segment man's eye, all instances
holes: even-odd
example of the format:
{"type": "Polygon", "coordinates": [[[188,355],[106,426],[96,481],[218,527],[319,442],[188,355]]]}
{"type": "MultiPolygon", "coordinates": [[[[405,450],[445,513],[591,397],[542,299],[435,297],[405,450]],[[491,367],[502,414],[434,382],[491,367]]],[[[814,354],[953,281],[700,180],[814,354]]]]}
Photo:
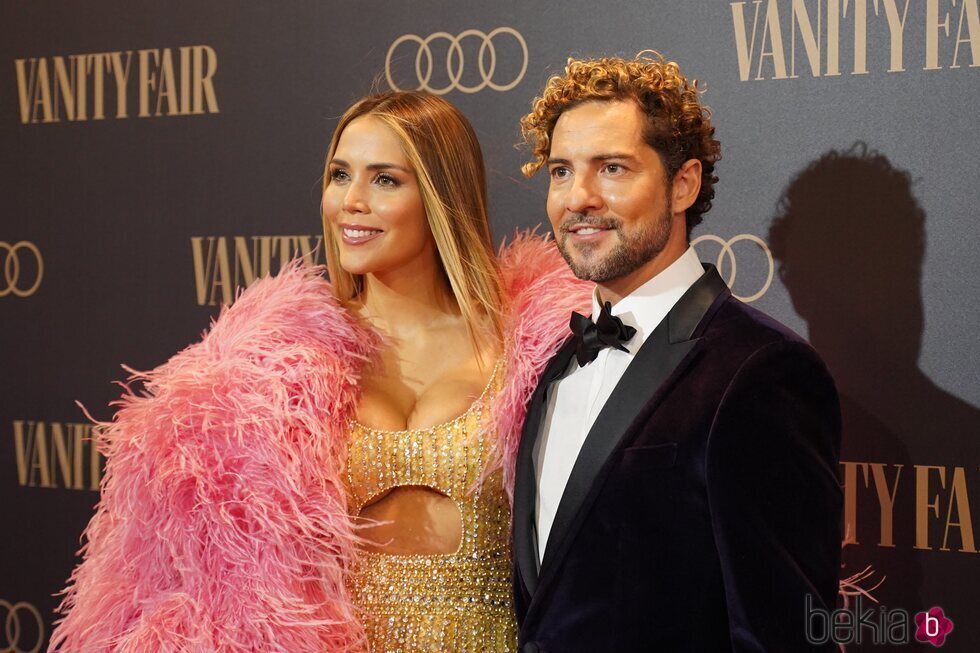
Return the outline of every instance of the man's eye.
{"type": "Polygon", "coordinates": [[[552,169],[550,173],[551,177],[557,179],[561,179],[567,177],[571,172],[565,167],[560,166],[552,169]]]}
{"type": "Polygon", "coordinates": [[[606,172],[613,174],[617,174],[623,171],[625,169],[620,164],[610,163],[605,166],[606,172]]]}

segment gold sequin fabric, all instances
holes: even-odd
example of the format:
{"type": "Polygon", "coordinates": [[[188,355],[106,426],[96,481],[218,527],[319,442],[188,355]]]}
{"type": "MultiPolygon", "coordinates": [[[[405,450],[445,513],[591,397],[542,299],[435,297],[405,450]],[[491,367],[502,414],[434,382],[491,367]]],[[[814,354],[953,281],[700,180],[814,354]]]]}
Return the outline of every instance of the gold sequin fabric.
{"type": "Polygon", "coordinates": [[[516,627],[513,607],[509,537],[510,509],[499,470],[479,482],[487,461],[493,431],[487,428],[490,398],[498,389],[502,372],[498,363],[484,392],[465,413],[452,421],[429,428],[394,431],[374,429],[352,421],[348,464],[349,510],[355,516],[368,501],[386,491],[399,486],[427,486],[451,498],[460,510],[463,537],[456,553],[399,555],[362,551],[348,582],[351,598],[358,608],[373,653],[504,653],[516,650],[516,627]]]}

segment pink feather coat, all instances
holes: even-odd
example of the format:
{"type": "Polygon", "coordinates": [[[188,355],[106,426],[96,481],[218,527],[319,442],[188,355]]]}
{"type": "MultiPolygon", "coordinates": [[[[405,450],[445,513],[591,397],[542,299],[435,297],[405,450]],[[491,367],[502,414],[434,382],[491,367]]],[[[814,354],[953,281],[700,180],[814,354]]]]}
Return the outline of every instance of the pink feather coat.
{"type": "MultiPolygon", "coordinates": [[[[60,610],[64,615],[51,637],[51,651],[90,653],[105,651],[146,653],[235,651],[338,652],[363,650],[365,641],[344,587],[358,541],[347,512],[344,483],[347,425],[357,405],[359,372],[378,351],[381,336],[353,319],[340,307],[318,271],[293,264],[273,278],[260,279],[223,312],[203,339],[151,372],[133,374],[132,381],[142,381],[147,391],[139,396],[129,391],[118,401],[114,421],[101,425],[100,444],[108,459],[99,505],[85,533],[82,560],[72,575],[60,610]]],[[[494,464],[503,467],[507,491],[512,493],[514,460],[527,402],[544,367],[566,335],[570,310],[589,310],[591,285],[574,279],[550,241],[525,234],[500,253],[500,266],[507,300],[505,382],[492,407],[498,437],[494,444],[494,464]]]]}

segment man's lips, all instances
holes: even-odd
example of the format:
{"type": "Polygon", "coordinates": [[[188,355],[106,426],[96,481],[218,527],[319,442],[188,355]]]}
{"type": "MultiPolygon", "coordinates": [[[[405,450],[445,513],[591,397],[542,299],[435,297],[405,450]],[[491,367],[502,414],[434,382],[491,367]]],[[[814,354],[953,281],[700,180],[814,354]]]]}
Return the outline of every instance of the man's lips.
{"type": "Polygon", "coordinates": [[[614,227],[584,223],[578,223],[570,226],[563,230],[572,237],[573,241],[580,242],[587,242],[600,239],[608,232],[614,230],[614,227]]]}

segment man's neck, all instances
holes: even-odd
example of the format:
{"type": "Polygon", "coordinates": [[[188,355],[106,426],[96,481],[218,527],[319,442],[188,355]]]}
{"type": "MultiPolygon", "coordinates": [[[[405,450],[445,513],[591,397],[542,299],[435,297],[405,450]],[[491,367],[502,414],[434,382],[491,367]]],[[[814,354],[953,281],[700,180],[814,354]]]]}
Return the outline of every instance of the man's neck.
{"type": "Polygon", "coordinates": [[[599,295],[603,302],[607,301],[614,305],[644,284],[665,270],[682,256],[690,246],[685,232],[677,235],[673,234],[666,245],[658,254],[631,273],[615,279],[597,284],[599,295]]]}

